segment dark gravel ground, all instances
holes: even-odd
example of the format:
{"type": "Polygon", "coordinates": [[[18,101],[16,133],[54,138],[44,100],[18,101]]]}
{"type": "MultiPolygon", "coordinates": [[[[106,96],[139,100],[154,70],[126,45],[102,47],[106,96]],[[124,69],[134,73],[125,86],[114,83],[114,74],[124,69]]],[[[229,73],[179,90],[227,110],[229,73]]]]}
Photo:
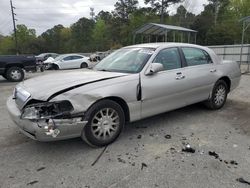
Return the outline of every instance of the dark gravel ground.
{"type": "MultiPolygon", "coordinates": [[[[216,111],[207,110],[200,104],[193,105],[127,125],[125,129],[117,141],[106,148],[99,160],[94,162],[104,148],[93,149],[79,139],[74,139],[63,141],[44,143],[34,141],[19,133],[16,127],[10,119],[6,110],[6,99],[11,94],[15,84],[6,81],[0,78],[0,187],[92,187],[165,187],[174,188],[189,187],[205,188],[218,187],[249,187],[249,185],[240,180],[250,181],[250,75],[244,75],[239,87],[229,95],[228,101],[223,109],[216,111]],[[194,149],[194,153],[181,151],[188,145],[194,149]]],[[[29,78],[42,73],[28,74],[29,78]]]]}

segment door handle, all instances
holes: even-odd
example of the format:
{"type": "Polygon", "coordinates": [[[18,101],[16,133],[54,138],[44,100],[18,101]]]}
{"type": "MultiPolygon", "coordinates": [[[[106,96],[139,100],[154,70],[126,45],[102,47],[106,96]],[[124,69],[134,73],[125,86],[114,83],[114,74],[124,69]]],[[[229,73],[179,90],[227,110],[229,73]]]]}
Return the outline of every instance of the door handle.
{"type": "Polygon", "coordinates": [[[176,79],[176,80],[180,80],[185,78],[184,74],[183,76],[181,72],[177,72],[179,73],[175,73],[177,74],[176,79]]]}
{"type": "Polygon", "coordinates": [[[213,73],[217,71],[216,69],[211,69],[210,72],[213,73]]]}

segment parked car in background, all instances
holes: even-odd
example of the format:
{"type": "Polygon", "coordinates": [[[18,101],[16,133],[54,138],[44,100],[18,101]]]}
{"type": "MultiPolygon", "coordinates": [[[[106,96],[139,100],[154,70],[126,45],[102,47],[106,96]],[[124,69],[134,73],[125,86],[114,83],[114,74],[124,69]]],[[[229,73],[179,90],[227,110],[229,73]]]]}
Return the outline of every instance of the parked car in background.
{"type": "Polygon", "coordinates": [[[36,55],[37,65],[37,70],[41,70],[39,71],[43,72],[46,66],[46,64],[44,63],[47,59],[52,58],[53,58],[53,59],[57,57],[59,55],[56,53],[43,53],[41,54],[37,56],[36,55]]]}
{"type": "Polygon", "coordinates": [[[19,84],[14,91],[14,95],[9,98],[7,104],[10,115],[24,134],[36,140],[45,141],[59,140],[76,137],[81,137],[89,144],[93,146],[103,146],[111,143],[119,136],[126,122],[132,122],[158,114],[200,102],[204,102],[208,108],[215,110],[223,107],[226,101],[228,93],[237,87],[240,81],[241,73],[238,65],[236,62],[220,60],[214,52],[208,48],[196,45],[177,43],[155,43],[151,44],[143,44],[126,47],[116,51],[104,59],[95,66],[93,70],[82,71],[84,70],[55,73],[27,80],[19,84]]]}
{"type": "Polygon", "coordinates": [[[83,56],[84,55],[74,54],[65,54],[57,57],[52,62],[48,64],[48,69],[56,69],[54,70],[63,69],[69,69],[86,68],[90,66],[90,64],[89,57],[83,56]]]}
{"type": "Polygon", "coordinates": [[[6,79],[9,81],[16,82],[22,81],[24,79],[25,75],[24,69],[26,71],[36,71],[36,60],[35,56],[15,55],[7,55],[5,56],[0,56],[0,75],[1,75],[6,79]]]}
{"type": "Polygon", "coordinates": [[[43,53],[41,54],[37,56],[36,55],[37,62],[43,62],[49,58],[50,57],[51,57],[55,59],[58,55],[57,53],[43,53]]]}

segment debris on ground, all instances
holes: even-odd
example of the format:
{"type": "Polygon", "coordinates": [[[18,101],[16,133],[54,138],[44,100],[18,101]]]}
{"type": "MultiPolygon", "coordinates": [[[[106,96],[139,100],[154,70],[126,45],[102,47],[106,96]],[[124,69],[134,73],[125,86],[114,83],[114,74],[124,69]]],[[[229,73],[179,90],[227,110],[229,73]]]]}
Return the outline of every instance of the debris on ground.
{"type": "Polygon", "coordinates": [[[237,144],[233,144],[234,149],[235,148],[239,146],[237,144]]]}
{"type": "Polygon", "coordinates": [[[45,167],[41,167],[37,169],[37,171],[41,171],[45,169],[45,167]]]}
{"type": "Polygon", "coordinates": [[[213,152],[209,151],[208,153],[210,156],[214,156],[216,160],[217,159],[219,158],[219,156],[214,150],[213,152]]]}
{"type": "Polygon", "coordinates": [[[124,163],[125,165],[126,161],[125,160],[121,158],[117,158],[119,162],[124,163]]]}
{"type": "Polygon", "coordinates": [[[101,152],[97,157],[95,161],[90,165],[93,166],[98,162],[98,161],[104,153],[108,146],[104,147],[104,148],[101,152]]]}
{"type": "Polygon", "coordinates": [[[236,161],[232,160],[230,162],[231,165],[238,165],[238,163],[236,161]]]}
{"type": "Polygon", "coordinates": [[[147,164],[143,163],[141,163],[141,169],[142,171],[144,167],[148,167],[147,164]]]}
{"type": "Polygon", "coordinates": [[[139,135],[138,134],[137,139],[141,139],[141,137],[143,136],[139,135]]]}
{"type": "Polygon", "coordinates": [[[188,144],[185,146],[186,147],[182,149],[183,152],[194,153],[195,153],[195,149],[193,148],[188,144]]]}
{"type": "Polygon", "coordinates": [[[168,134],[164,136],[166,139],[171,139],[171,135],[168,134]]]}
{"type": "Polygon", "coordinates": [[[32,185],[38,183],[38,181],[37,180],[27,183],[27,185],[32,185]]]}
{"type": "Polygon", "coordinates": [[[160,158],[160,156],[156,156],[155,159],[156,160],[160,158]]]}
{"type": "Polygon", "coordinates": [[[250,182],[248,181],[247,181],[241,177],[241,178],[236,179],[237,182],[238,180],[238,182],[250,185],[250,182]]]}

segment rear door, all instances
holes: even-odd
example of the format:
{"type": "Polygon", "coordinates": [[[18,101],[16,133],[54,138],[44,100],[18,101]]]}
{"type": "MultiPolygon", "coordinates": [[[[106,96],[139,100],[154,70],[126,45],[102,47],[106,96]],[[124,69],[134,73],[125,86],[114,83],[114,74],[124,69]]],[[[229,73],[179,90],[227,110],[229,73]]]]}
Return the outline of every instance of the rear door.
{"type": "Polygon", "coordinates": [[[74,55],[73,57],[72,55],[72,60],[70,64],[71,67],[69,68],[80,68],[81,64],[82,62],[83,64],[83,57],[82,56],[74,55]]]}
{"type": "Polygon", "coordinates": [[[141,74],[141,80],[142,102],[142,118],[143,118],[157,114],[174,109],[185,106],[186,102],[185,97],[186,97],[187,85],[185,79],[185,75],[183,75],[182,61],[180,55],[178,48],[167,48],[160,51],[155,58],[152,63],[160,63],[164,66],[165,70],[151,75],[147,75],[141,74]]]}
{"type": "Polygon", "coordinates": [[[198,48],[188,47],[181,47],[181,52],[184,58],[186,66],[183,70],[183,74],[185,75],[186,82],[188,85],[188,90],[185,97],[187,105],[202,101],[207,99],[217,79],[218,79],[216,75],[216,67],[212,60],[210,56],[207,52],[203,50],[198,48]]]}

